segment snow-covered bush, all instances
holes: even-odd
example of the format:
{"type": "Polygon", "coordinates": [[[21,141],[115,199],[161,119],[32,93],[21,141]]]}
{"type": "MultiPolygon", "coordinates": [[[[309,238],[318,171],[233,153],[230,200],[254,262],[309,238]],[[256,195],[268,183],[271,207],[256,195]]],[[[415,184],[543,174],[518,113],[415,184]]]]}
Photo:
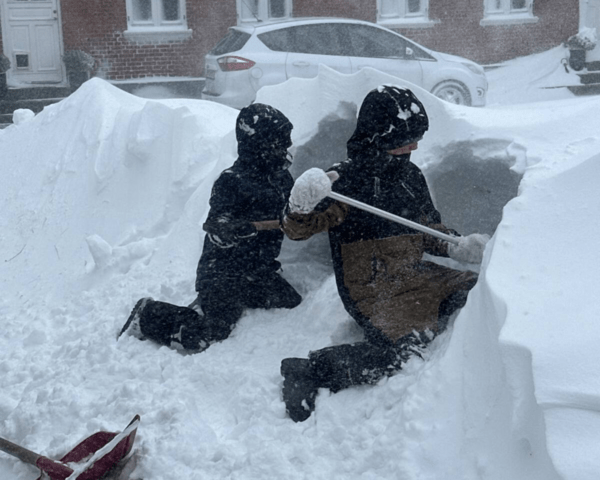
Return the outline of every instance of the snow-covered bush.
{"type": "Polygon", "coordinates": [[[595,28],[584,28],[575,35],[571,36],[566,42],[566,46],[571,50],[592,50],[596,47],[597,43],[597,37],[595,28]]]}
{"type": "Polygon", "coordinates": [[[0,53],[0,74],[2,74],[9,70],[11,67],[11,63],[9,58],[4,55],[5,54],[0,53]]]}
{"type": "Polygon", "coordinates": [[[80,50],[71,50],[66,52],[63,56],[63,60],[67,69],[73,71],[81,71],[90,72],[93,68],[95,64],[95,60],[92,56],[85,52],[80,50]]]}

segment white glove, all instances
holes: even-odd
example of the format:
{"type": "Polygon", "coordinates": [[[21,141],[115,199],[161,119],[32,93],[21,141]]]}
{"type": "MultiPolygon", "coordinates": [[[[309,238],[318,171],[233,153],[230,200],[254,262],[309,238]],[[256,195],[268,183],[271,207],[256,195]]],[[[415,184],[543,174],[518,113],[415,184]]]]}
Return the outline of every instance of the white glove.
{"type": "Polygon", "coordinates": [[[471,235],[460,237],[458,245],[451,243],[448,246],[448,254],[453,259],[460,262],[467,263],[480,264],[482,260],[485,247],[490,238],[488,234],[471,234],[471,235]]]}
{"type": "Polygon", "coordinates": [[[333,182],[340,176],[335,172],[325,172],[321,169],[317,168],[311,168],[303,173],[296,181],[291,191],[289,202],[290,212],[295,213],[308,213],[312,211],[319,202],[328,196],[331,191],[332,180],[333,182]]]}

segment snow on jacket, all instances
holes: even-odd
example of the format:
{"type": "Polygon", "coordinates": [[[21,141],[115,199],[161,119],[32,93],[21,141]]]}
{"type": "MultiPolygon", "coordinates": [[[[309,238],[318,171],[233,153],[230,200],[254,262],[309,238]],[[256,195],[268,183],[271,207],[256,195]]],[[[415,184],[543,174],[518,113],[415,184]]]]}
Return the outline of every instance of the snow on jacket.
{"type": "MultiPolygon", "coordinates": [[[[368,338],[377,341],[394,341],[413,331],[437,330],[439,304],[451,294],[472,284],[476,277],[475,273],[456,271],[421,259],[424,252],[439,256],[447,256],[447,243],[431,236],[330,199],[325,199],[310,214],[288,213],[283,223],[286,234],[292,239],[301,240],[323,231],[328,231],[338,290],[346,309],[365,331],[368,338]]],[[[457,233],[441,225],[441,218],[432,201],[426,181],[420,169],[410,161],[410,155],[394,157],[386,153],[381,144],[390,140],[376,134],[384,128],[376,122],[370,122],[369,114],[375,112],[378,121],[382,118],[379,111],[368,103],[369,95],[362,105],[356,132],[348,143],[349,159],[332,167],[340,176],[332,187],[333,191],[445,233],[457,233]],[[368,132],[369,126],[376,131],[368,132]]],[[[419,136],[422,130],[413,134],[419,136]]]]}
{"type": "Polygon", "coordinates": [[[207,233],[197,271],[196,290],[200,292],[202,281],[210,282],[212,278],[250,276],[257,278],[263,273],[277,271],[281,265],[276,259],[279,255],[284,235],[279,229],[256,231],[251,222],[280,219],[293,185],[293,179],[287,168],[291,163],[287,150],[291,145],[292,124],[280,111],[266,105],[252,104],[241,111],[236,123],[236,134],[238,142],[238,158],[232,167],[223,171],[214,184],[209,202],[210,208],[204,228],[207,233]]]}

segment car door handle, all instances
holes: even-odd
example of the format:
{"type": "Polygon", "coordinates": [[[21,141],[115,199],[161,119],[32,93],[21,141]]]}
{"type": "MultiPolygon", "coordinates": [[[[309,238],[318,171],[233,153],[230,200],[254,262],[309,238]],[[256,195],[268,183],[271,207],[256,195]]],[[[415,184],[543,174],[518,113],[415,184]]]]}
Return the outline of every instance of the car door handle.
{"type": "Polygon", "coordinates": [[[292,63],[294,64],[292,65],[299,67],[306,67],[312,65],[308,62],[304,61],[297,61],[292,63]]]}

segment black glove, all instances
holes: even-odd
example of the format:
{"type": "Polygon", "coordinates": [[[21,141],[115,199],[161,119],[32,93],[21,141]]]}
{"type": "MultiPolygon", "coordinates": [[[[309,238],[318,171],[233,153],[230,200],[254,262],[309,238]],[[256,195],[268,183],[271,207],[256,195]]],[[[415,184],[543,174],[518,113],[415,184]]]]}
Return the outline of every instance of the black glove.
{"type": "Polygon", "coordinates": [[[252,223],[244,220],[238,220],[222,217],[204,223],[203,228],[208,234],[208,236],[212,243],[222,248],[227,248],[236,245],[242,239],[251,237],[257,234],[257,229],[252,223]]]}

